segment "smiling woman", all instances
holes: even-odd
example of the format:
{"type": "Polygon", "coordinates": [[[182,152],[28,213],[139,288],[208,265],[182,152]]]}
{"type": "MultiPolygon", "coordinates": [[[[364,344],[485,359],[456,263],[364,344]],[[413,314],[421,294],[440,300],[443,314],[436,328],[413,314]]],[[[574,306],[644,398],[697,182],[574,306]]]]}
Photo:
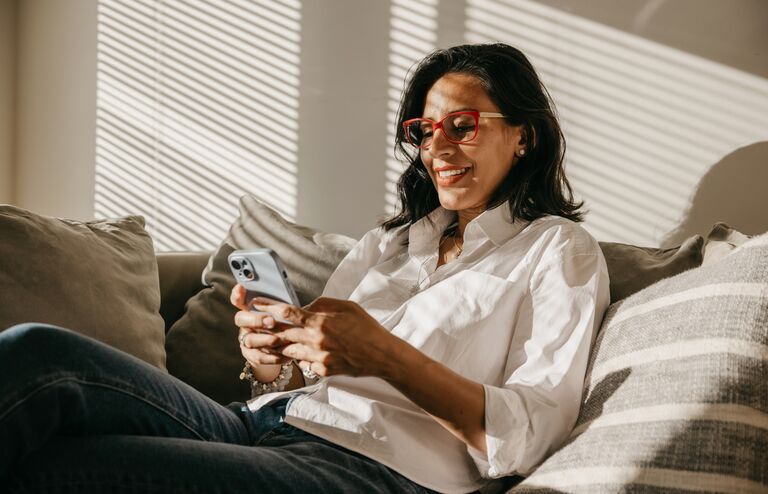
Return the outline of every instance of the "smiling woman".
{"type": "Polygon", "coordinates": [[[0,456],[0,477],[25,492],[39,485],[39,478],[102,492],[129,485],[161,491],[290,492],[472,492],[503,476],[526,475],[565,441],[577,417],[590,344],[609,301],[607,268],[598,244],[577,222],[582,218],[563,171],[563,137],[546,93],[525,55],[507,45],[464,45],[434,52],[418,66],[402,98],[396,141],[410,163],[398,184],[400,212],[366,234],[336,268],[320,297],[304,308],[260,298],[246,305],[245,288],[237,284],[231,294],[240,348],[253,389],[252,399],[223,407],[183,383],[112,349],[60,328],[36,324],[21,325],[0,333],[0,365],[15,355],[33,356],[0,375],[12,377],[0,382],[0,406],[0,437],[7,438],[0,456]],[[48,448],[57,435],[76,433],[89,445],[113,452],[79,459],[75,472],[56,470],[56,462],[24,462],[30,454],[48,448]],[[300,371],[319,380],[302,381],[300,371]]]}
{"type": "MultiPolygon", "coordinates": [[[[465,132],[465,139],[455,142],[450,141],[447,131],[422,141],[420,157],[436,188],[440,202],[447,209],[459,211],[459,233],[463,234],[464,228],[469,221],[486,209],[491,196],[503,179],[517,163],[521,152],[525,153],[525,145],[521,126],[512,126],[501,120],[488,120],[484,116],[480,133],[480,119],[475,119],[464,126],[472,132],[465,132]],[[460,171],[461,175],[445,175],[447,171],[460,171]]],[[[439,79],[428,92],[424,111],[425,115],[440,115],[461,108],[483,109],[483,114],[500,115],[496,106],[474,76],[462,73],[449,73],[439,79]]]]}
{"type": "MultiPolygon", "coordinates": [[[[304,308],[264,302],[255,308],[277,317],[290,317],[297,329],[276,325],[269,335],[248,335],[242,354],[269,379],[279,375],[275,362],[290,356],[306,371],[326,377],[315,385],[296,392],[284,419],[296,427],[371,458],[423,486],[446,492],[462,492],[480,487],[486,478],[528,473],[565,438],[576,417],[590,338],[608,303],[608,283],[604,259],[593,238],[576,224],[582,216],[563,171],[564,140],[547,93],[524,54],[505,44],[460,46],[432,53],[416,69],[403,95],[396,141],[410,165],[399,180],[400,212],[366,235],[334,272],[321,298],[304,308]],[[281,348],[281,356],[270,355],[270,348],[281,348]]],[[[241,335],[263,330],[263,316],[251,313],[240,287],[235,287],[231,301],[242,310],[238,314],[241,335]]],[[[248,403],[252,410],[262,410],[277,398],[267,394],[248,403]]]]}
{"type": "MultiPolygon", "coordinates": [[[[556,215],[576,221],[582,220],[581,203],[575,203],[563,167],[565,143],[549,94],[523,52],[503,44],[466,45],[435,52],[420,63],[405,91],[400,107],[399,121],[407,123],[397,130],[396,145],[399,152],[410,164],[398,183],[398,192],[402,206],[400,214],[383,224],[388,228],[415,221],[432,211],[442,200],[440,183],[435,182],[436,169],[463,167],[476,161],[478,174],[472,177],[473,190],[461,189],[462,201],[457,209],[469,208],[479,211],[496,206],[506,201],[514,217],[530,220],[546,215],[556,215]],[[473,133],[452,141],[450,133],[441,128],[445,141],[430,138],[423,139],[412,123],[461,110],[478,111],[473,133]]],[[[459,192],[446,196],[458,199],[459,192]]],[[[459,122],[448,121],[449,126],[459,122]]]]}

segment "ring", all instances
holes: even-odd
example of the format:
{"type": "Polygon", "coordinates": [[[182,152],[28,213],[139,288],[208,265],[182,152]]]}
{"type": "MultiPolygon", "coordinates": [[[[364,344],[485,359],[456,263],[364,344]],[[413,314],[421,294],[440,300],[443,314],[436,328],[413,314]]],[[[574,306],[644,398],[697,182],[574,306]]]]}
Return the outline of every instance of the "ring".
{"type": "Polygon", "coordinates": [[[302,371],[303,375],[309,379],[316,379],[318,378],[318,374],[311,370],[311,362],[306,368],[302,368],[302,371]]]}
{"type": "Polygon", "coordinates": [[[247,335],[247,333],[243,333],[238,339],[241,345],[247,348],[249,348],[245,343],[245,338],[247,335]]]}

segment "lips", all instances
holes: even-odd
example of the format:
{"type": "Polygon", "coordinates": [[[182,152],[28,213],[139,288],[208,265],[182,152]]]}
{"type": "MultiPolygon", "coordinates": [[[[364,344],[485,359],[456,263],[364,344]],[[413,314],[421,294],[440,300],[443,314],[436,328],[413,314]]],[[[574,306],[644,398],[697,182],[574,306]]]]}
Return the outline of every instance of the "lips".
{"type": "Polygon", "coordinates": [[[443,167],[434,169],[435,173],[437,184],[441,186],[448,186],[456,184],[468,175],[471,167],[454,167],[443,167]]]}

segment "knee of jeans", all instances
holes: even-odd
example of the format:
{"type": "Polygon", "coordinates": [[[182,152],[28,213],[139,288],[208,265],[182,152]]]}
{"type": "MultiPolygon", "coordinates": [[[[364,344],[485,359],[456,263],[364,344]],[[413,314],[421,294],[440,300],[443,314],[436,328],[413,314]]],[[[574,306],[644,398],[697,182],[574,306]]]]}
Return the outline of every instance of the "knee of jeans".
{"type": "Polygon", "coordinates": [[[24,349],[37,349],[53,344],[58,348],[63,350],[66,346],[68,341],[73,341],[75,333],[67,329],[53,325],[35,322],[18,324],[13,326],[0,333],[0,348],[6,349],[7,348],[20,352],[24,349]]]}

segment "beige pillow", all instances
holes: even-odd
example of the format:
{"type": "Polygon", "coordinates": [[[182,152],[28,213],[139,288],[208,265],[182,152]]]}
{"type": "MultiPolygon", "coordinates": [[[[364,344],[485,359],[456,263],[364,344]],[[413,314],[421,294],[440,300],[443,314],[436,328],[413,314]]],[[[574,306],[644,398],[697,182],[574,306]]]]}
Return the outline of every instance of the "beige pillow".
{"type": "Polygon", "coordinates": [[[751,237],[741,233],[722,222],[719,222],[714,224],[706,239],[702,265],[709,265],[719,261],[729,255],[734,249],[748,241],[751,237]]]}
{"type": "Polygon", "coordinates": [[[355,244],[357,240],[338,234],[328,234],[287,221],[278,213],[252,196],[247,195],[240,198],[240,215],[231,226],[227,237],[210,258],[208,265],[203,273],[203,284],[207,286],[187,302],[185,313],[171,327],[167,335],[166,345],[169,372],[220,403],[227,404],[233,401],[244,401],[250,397],[250,387],[238,378],[244,362],[237,340],[238,329],[234,324],[234,316],[237,309],[230,304],[229,298],[234,282],[226,258],[233,250],[264,247],[275,250],[283,262],[301,303],[308,304],[322,293],[325,283],[340,261],[355,244]]]}
{"type": "Polygon", "coordinates": [[[606,242],[598,242],[604,255],[609,273],[610,283],[611,304],[621,300],[660,280],[699,266],[702,262],[704,239],[699,235],[695,235],[684,241],[681,246],[665,249],[642,247],[626,244],[606,242]]]}
{"type": "Polygon", "coordinates": [[[766,383],[766,350],[768,343],[768,234],[750,240],[721,261],[668,278],[608,307],[590,357],[579,416],[568,441],[510,493],[566,492],[571,493],[691,493],[695,492],[768,493],[768,387],[766,383]]]}
{"type": "Polygon", "coordinates": [[[157,266],[152,240],[144,228],[144,218],[136,216],[82,222],[43,216],[9,205],[0,205],[0,292],[2,296],[0,307],[0,331],[23,322],[41,322],[68,328],[106,343],[135,356],[165,371],[164,324],[159,312],[160,298],[157,266]]]}

